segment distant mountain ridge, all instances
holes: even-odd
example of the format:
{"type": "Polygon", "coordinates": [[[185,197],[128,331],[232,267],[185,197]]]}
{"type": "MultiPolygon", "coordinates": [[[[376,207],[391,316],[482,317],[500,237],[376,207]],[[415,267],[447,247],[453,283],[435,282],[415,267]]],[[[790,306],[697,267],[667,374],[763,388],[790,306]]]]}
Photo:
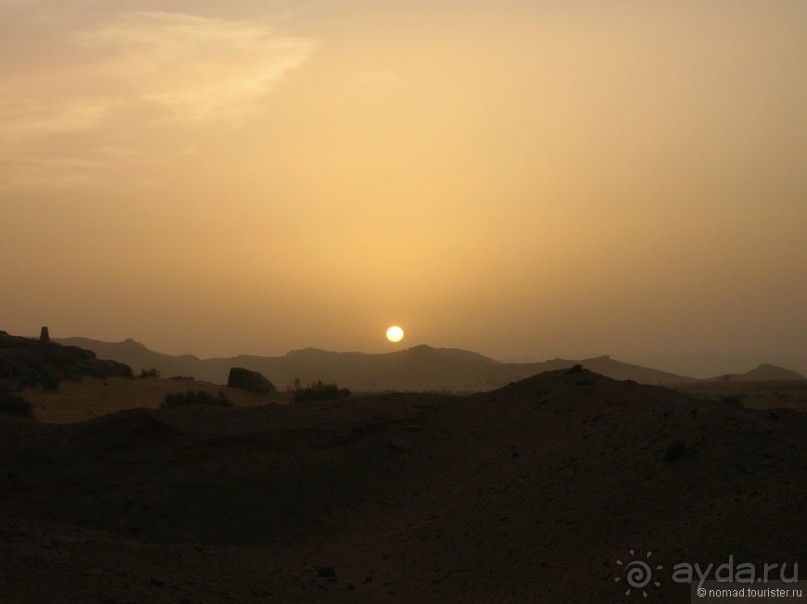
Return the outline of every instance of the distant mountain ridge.
{"type": "MultiPolygon", "coordinates": [[[[119,342],[106,342],[80,337],[58,339],[62,343],[92,350],[100,358],[108,358],[127,364],[137,373],[142,369],[157,368],[165,378],[180,375],[220,384],[226,383],[229,368],[236,366],[260,372],[281,390],[298,378],[305,383],[320,380],[337,383],[356,391],[400,390],[470,392],[494,389],[542,372],[568,368],[580,363],[587,369],[617,380],[631,380],[645,384],[667,384],[696,382],[701,380],[660,370],[623,362],[604,356],[581,359],[554,359],[540,362],[518,363],[503,363],[475,352],[453,348],[437,348],[422,344],[391,353],[334,352],[313,348],[294,350],[282,356],[270,357],[251,355],[205,359],[189,354],[174,356],[153,351],[132,339],[119,342]]],[[[736,381],[752,381],[804,379],[800,374],[768,364],[744,374],[730,374],[729,379],[736,381]]],[[[725,380],[727,376],[720,376],[715,380],[725,380]]]]}
{"type": "Polygon", "coordinates": [[[800,373],[787,369],[769,364],[762,364],[744,374],[726,374],[712,378],[706,381],[737,382],[762,381],[779,381],[802,380],[806,378],[800,373]]]}
{"type": "Polygon", "coordinates": [[[556,359],[534,363],[503,363],[474,352],[452,348],[435,348],[424,344],[391,353],[333,352],[312,348],[291,351],[280,357],[241,355],[235,357],[202,359],[190,354],[175,356],[153,351],[131,338],[121,342],[107,342],[78,337],[57,340],[63,343],[92,350],[100,358],[112,359],[128,364],[136,373],[143,369],[157,368],[165,377],[182,375],[216,383],[225,383],[229,369],[236,366],[260,372],[280,388],[290,385],[297,377],[305,383],[317,380],[331,381],[358,391],[410,390],[423,391],[470,391],[490,390],[545,371],[568,368],[577,364],[612,378],[654,384],[692,382],[693,378],[618,361],[606,356],[584,359],[556,359]]]}

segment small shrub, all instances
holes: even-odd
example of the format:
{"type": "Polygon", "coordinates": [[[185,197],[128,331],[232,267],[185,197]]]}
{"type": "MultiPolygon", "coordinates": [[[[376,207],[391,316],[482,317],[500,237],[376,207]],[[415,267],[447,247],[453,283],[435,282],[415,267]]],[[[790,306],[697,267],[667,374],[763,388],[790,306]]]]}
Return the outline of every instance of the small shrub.
{"type": "Polygon", "coordinates": [[[33,418],[33,411],[31,403],[23,397],[16,394],[4,392],[0,392],[0,413],[28,418],[33,418]]]}
{"type": "Polygon", "coordinates": [[[60,383],[60,377],[54,374],[44,370],[42,371],[30,373],[24,376],[20,383],[22,386],[33,387],[40,385],[47,390],[56,391],[60,383]]]}
{"type": "Polygon", "coordinates": [[[688,454],[687,448],[682,440],[675,439],[677,440],[672,441],[665,452],[663,460],[667,462],[673,462],[682,458],[688,454]]]}
{"type": "Polygon", "coordinates": [[[138,377],[142,379],[147,378],[159,378],[161,374],[160,369],[152,368],[148,370],[142,369],[138,377]]]}
{"type": "Polygon", "coordinates": [[[349,389],[345,388],[340,388],[336,383],[324,383],[320,380],[313,383],[308,386],[302,386],[299,377],[289,389],[293,400],[296,403],[337,400],[350,397],[351,393],[349,389]]]}
{"type": "Polygon", "coordinates": [[[51,373],[46,373],[41,376],[39,381],[45,389],[50,391],[54,391],[58,390],[60,383],[60,377],[51,373]]]}
{"type": "Polygon", "coordinates": [[[738,395],[730,395],[726,396],[723,396],[720,400],[721,403],[736,407],[743,407],[743,397],[738,395]]]}
{"type": "Polygon", "coordinates": [[[170,393],[166,395],[162,407],[176,407],[195,404],[202,404],[227,407],[233,406],[225,393],[219,391],[217,397],[209,392],[189,390],[183,393],[170,393]]]}

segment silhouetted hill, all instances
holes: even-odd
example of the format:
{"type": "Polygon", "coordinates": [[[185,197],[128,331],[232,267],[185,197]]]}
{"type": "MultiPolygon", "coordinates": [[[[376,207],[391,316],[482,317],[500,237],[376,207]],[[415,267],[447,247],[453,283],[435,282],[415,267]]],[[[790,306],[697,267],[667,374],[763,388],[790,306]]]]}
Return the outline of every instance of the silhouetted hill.
{"type": "MultiPolygon", "coordinates": [[[[589,371],[564,369],[531,377],[499,389],[470,396],[386,393],[331,403],[243,408],[189,407],[156,410],[134,409],[75,424],[45,425],[0,417],[0,524],[3,589],[0,600],[11,602],[296,602],[349,604],[395,602],[426,604],[516,602],[626,602],[626,568],[616,563],[652,553],[654,583],[647,584],[648,601],[674,603],[690,601],[690,586],[672,581],[673,567],[681,562],[701,565],[787,563],[787,576],[807,562],[807,533],[800,529],[805,507],[804,461],[807,457],[807,415],[781,410],[771,413],[696,400],[661,387],[613,380],[589,371]]],[[[437,352],[419,347],[402,355],[416,365],[437,352]]],[[[298,356],[321,356],[319,351],[301,351],[298,356]]]]}
{"type": "Polygon", "coordinates": [[[568,368],[576,364],[581,364],[587,369],[617,380],[631,380],[646,384],[684,383],[696,380],[692,378],[654,369],[626,363],[615,360],[607,355],[579,360],[556,359],[539,363],[517,364],[512,366],[526,371],[519,379],[534,374],[568,368]]]}
{"type": "Polygon", "coordinates": [[[79,379],[90,376],[97,377],[132,377],[132,371],[126,364],[112,360],[100,360],[93,351],[72,345],[64,345],[45,339],[36,339],[10,335],[4,331],[0,331],[0,382],[14,386],[28,386],[40,384],[48,388],[55,388],[61,379],[79,379]]]}
{"type": "Polygon", "coordinates": [[[280,388],[291,385],[297,377],[305,383],[320,380],[337,383],[358,392],[396,390],[468,392],[493,389],[541,372],[567,368],[577,364],[615,379],[627,379],[650,384],[690,382],[692,378],[618,361],[606,356],[579,360],[556,359],[539,363],[502,363],[474,352],[451,348],[436,348],[426,345],[420,345],[392,353],[372,354],[357,352],[333,352],[312,348],[292,351],[281,357],[268,357],[245,355],[227,358],[200,359],[192,355],[174,356],[154,352],[132,340],[116,343],[101,342],[84,338],[68,338],[59,341],[88,348],[105,357],[118,359],[136,370],[158,368],[164,376],[184,375],[215,383],[225,383],[230,368],[236,366],[259,372],[280,388]]]}
{"type": "Polygon", "coordinates": [[[807,375],[807,350],[801,354],[782,352],[771,352],[763,354],[748,352],[724,353],[708,353],[696,351],[671,353],[639,354],[623,358],[624,361],[644,366],[662,368],[673,373],[692,376],[704,380],[710,379],[714,376],[721,376],[727,374],[742,373],[747,368],[755,367],[761,364],[770,364],[782,367],[786,367],[803,374],[807,375]]]}
{"type": "Polygon", "coordinates": [[[768,364],[762,364],[757,367],[742,374],[727,374],[715,377],[706,381],[741,382],[783,381],[798,380],[804,380],[805,376],[797,372],[784,368],[768,364]]]}

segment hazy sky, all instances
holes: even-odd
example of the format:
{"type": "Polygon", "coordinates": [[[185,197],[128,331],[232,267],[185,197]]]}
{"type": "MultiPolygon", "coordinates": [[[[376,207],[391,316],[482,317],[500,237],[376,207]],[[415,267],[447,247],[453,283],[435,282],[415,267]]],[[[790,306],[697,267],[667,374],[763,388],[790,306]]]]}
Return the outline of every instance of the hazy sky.
{"type": "Polygon", "coordinates": [[[53,337],[80,335],[112,341],[132,337],[159,351],[215,356],[249,353],[272,355],[303,347],[378,352],[421,343],[468,348],[500,358],[697,351],[807,353],[807,3],[802,0],[587,0],[400,0],[0,0],[0,330],[34,336],[47,323],[53,337]],[[387,344],[383,331],[396,322],[408,333],[400,345],[387,344]]]}

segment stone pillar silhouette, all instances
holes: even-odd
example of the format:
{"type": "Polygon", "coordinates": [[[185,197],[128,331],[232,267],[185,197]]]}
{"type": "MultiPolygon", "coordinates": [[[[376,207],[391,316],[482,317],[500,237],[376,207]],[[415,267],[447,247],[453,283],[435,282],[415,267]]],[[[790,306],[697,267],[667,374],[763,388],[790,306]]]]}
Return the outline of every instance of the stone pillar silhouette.
{"type": "Polygon", "coordinates": [[[40,345],[45,346],[49,344],[50,342],[48,327],[46,326],[42,326],[39,341],[40,345]]]}

